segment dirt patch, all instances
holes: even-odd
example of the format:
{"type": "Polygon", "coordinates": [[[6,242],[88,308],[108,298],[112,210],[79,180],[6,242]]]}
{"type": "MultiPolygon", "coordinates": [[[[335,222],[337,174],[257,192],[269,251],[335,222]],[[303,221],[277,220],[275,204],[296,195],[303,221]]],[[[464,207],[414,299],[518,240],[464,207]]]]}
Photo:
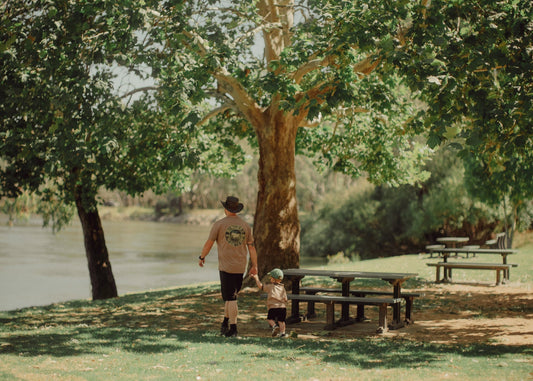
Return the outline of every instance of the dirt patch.
{"type": "MultiPolygon", "coordinates": [[[[382,334],[376,333],[378,318],[378,307],[369,306],[364,309],[369,321],[357,323],[332,330],[325,330],[325,309],[323,304],[316,304],[317,317],[288,326],[288,333],[296,335],[301,339],[321,340],[334,338],[348,340],[376,338],[397,339],[427,343],[465,345],[476,343],[500,345],[531,345],[533,341],[533,294],[530,286],[522,284],[509,284],[497,286],[478,284],[455,284],[437,285],[428,283],[415,289],[423,295],[415,299],[413,313],[414,323],[382,334]]],[[[15,326],[18,330],[22,327],[47,327],[75,325],[84,325],[94,327],[147,328],[159,331],[195,331],[200,330],[218,332],[223,314],[223,303],[216,286],[205,286],[213,292],[199,291],[195,294],[184,294],[181,288],[155,292],[146,300],[134,295],[82,307],[57,305],[43,310],[37,309],[15,315],[5,324],[15,326]]],[[[255,288],[244,288],[239,297],[239,335],[245,337],[270,337],[271,333],[266,320],[266,301],[255,288]]],[[[350,306],[350,316],[356,316],[356,306],[350,306]]],[[[301,302],[300,313],[306,313],[306,304],[301,302]]],[[[336,306],[336,317],[340,317],[340,306],[336,306]]],[[[388,320],[392,320],[392,312],[389,307],[388,320]]]]}
{"type": "MultiPolygon", "coordinates": [[[[424,295],[414,300],[414,323],[397,330],[390,330],[383,334],[377,334],[377,307],[366,307],[365,314],[371,321],[361,323],[357,323],[330,331],[324,330],[325,318],[323,305],[318,304],[316,308],[318,316],[313,319],[290,325],[287,331],[296,333],[299,338],[336,338],[353,339],[363,337],[389,337],[428,343],[453,344],[487,343],[511,345],[530,345],[533,341],[533,295],[528,285],[502,285],[498,286],[454,284],[430,286],[416,290],[424,295]]],[[[244,336],[268,336],[270,332],[265,319],[266,313],[264,302],[253,289],[244,289],[240,297],[239,333],[244,336]]],[[[210,314],[220,314],[220,307],[213,305],[210,314]]],[[[351,306],[350,315],[355,316],[357,306],[351,306]]],[[[301,312],[305,312],[305,303],[301,303],[301,312]]],[[[336,317],[340,316],[340,307],[336,311],[336,317]]],[[[389,320],[392,314],[389,310],[389,320]]]]}

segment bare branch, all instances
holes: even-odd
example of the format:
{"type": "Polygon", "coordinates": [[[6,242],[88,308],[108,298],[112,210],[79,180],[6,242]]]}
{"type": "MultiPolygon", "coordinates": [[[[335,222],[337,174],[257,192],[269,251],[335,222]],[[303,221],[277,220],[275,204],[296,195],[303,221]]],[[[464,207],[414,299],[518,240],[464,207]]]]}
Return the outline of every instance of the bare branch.
{"type": "Polygon", "coordinates": [[[380,59],[373,61],[372,56],[368,55],[365,59],[356,64],[353,69],[355,73],[359,74],[360,78],[368,75],[378,66],[381,61],[380,59]]]}
{"type": "Polygon", "coordinates": [[[198,126],[200,126],[207,122],[209,120],[213,118],[217,115],[221,114],[228,110],[232,109],[238,112],[238,110],[235,110],[234,104],[228,104],[230,103],[226,104],[225,104],[220,107],[215,109],[210,112],[199,122],[198,121],[198,126]]]}
{"type": "Polygon", "coordinates": [[[255,28],[251,29],[238,38],[236,41],[237,44],[248,37],[256,34],[261,31],[267,31],[275,28],[279,29],[282,27],[281,23],[265,23],[267,24],[262,24],[258,26],[255,28]]]}
{"type": "Polygon", "coordinates": [[[213,74],[219,85],[219,92],[224,93],[228,93],[234,99],[235,103],[242,113],[246,115],[246,110],[249,109],[258,108],[254,100],[240,82],[235,78],[231,76],[227,69],[223,67],[219,67],[213,74]]]}
{"type": "Polygon", "coordinates": [[[196,42],[196,44],[200,50],[201,54],[203,55],[207,54],[210,49],[206,40],[204,40],[201,36],[194,32],[185,30],[183,33],[189,38],[194,41],[196,42]]]}
{"type": "Polygon", "coordinates": [[[137,88],[128,92],[120,97],[121,99],[126,98],[140,92],[154,91],[158,89],[158,87],[156,86],[147,86],[145,87],[137,88]]]}
{"type": "Polygon", "coordinates": [[[309,61],[304,64],[293,73],[293,79],[296,83],[300,83],[304,76],[309,73],[321,67],[329,66],[333,57],[329,56],[322,59],[314,59],[309,61]]]}
{"type": "MultiPolygon", "coordinates": [[[[247,118],[251,124],[258,127],[259,113],[260,112],[259,107],[254,100],[240,82],[229,73],[225,67],[219,66],[212,73],[218,83],[218,87],[216,93],[219,93],[221,97],[226,93],[231,96],[239,112],[247,118]]],[[[185,31],[184,34],[192,40],[200,50],[200,54],[204,56],[208,54],[210,49],[206,40],[193,31],[185,31]]]]}

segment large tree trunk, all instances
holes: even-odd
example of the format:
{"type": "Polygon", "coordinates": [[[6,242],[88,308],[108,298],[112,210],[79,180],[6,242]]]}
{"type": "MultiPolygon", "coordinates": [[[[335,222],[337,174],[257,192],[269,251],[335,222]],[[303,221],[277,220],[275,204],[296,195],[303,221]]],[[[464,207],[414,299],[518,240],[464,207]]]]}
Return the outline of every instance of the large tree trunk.
{"type": "Polygon", "coordinates": [[[118,296],[116,285],[112,271],[103,231],[98,211],[95,207],[93,211],[87,209],[83,202],[83,197],[79,191],[76,195],[76,206],[82,227],[85,247],[92,289],[92,296],[93,300],[112,298],[118,296]]]}
{"type": "Polygon", "coordinates": [[[282,118],[280,113],[277,118],[266,118],[267,124],[257,130],[259,149],[258,193],[254,226],[254,234],[258,255],[258,269],[260,276],[276,267],[282,269],[299,266],[300,228],[296,195],[295,154],[295,140],[297,128],[291,125],[290,118],[282,118]]]}

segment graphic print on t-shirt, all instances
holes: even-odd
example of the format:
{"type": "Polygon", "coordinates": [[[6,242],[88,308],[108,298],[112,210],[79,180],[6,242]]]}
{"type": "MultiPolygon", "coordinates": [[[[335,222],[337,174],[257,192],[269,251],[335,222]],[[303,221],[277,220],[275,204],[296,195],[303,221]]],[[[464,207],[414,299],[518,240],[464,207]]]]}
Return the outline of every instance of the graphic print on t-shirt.
{"type": "Polygon", "coordinates": [[[231,225],[226,229],[225,236],[226,241],[231,245],[236,247],[242,245],[244,242],[246,233],[243,227],[238,225],[231,225]]]}

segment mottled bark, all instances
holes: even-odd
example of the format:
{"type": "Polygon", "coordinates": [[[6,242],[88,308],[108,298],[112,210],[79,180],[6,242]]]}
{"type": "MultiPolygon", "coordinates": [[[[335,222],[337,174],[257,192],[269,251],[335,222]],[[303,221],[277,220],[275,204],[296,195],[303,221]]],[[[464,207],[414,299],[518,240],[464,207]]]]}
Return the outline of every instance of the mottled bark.
{"type": "Polygon", "coordinates": [[[82,200],[82,196],[78,190],[76,197],[76,205],[82,228],[87,259],[92,289],[92,300],[112,298],[118,296],[117,290],[109,259],[108,251],[106,245],[100,217],[97,209],[91,210],[87,210],[82,200]]]}
{"type": "Polygon", "coordinates": [[[258,176],[258,192],[254,228],[254,235],[258,252],[258,266],[259,274],[262,275],[276,267],[280,268],[299,267],[299,252],[300,244],[299,239],[300,229],[296,193],[295,156],[295,137],[297,129],[291,122],[291,118],[283,117],[283,113],[279,112],[276,117],[271,119],[267,118],[267,124],[258,130],[258,138],[260,153],[258,176]]]}

